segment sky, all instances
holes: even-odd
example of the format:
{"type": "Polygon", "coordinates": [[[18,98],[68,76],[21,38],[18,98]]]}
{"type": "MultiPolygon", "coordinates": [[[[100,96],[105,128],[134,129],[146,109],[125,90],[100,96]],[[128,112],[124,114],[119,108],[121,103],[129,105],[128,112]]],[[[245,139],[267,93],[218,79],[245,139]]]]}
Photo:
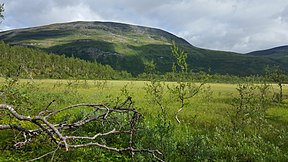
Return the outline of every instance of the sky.
{"type": "Polygon", "coordinates": [[[101,21],[118,22],[157,28],[165,30],[185,39],[193,45],[197,47],[219,50],[246,53],[257,50],[269,49],[277,46],[288,45],[288,0],[0,0],[0,2],[5,4],[4,19],[0,25],[0,31],[19,28],[23,28],[58,23],[76,21],[101,21]]]}

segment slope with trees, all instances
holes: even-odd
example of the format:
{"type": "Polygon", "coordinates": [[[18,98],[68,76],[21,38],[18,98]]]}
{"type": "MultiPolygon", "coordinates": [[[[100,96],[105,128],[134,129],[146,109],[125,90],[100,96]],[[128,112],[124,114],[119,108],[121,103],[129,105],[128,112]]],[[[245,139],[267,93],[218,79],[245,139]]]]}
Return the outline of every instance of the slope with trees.
{"type": "Polygon", "coordinates": [[[12,46],[2,43],[0,45],[0,56],[1,60],[0,65],[0,75],[3,77],[14,77],[16,76],[24,78],[52,78],[65,79],[69,78],[88,79],[113,79],[129,77],[130,75],[129,73],[122,71],[116,71],[107,65],[102,65],[98,63],[94,62],[89,62],[75,58],[67,58],[64,56],[60,56],[53,54],[49,54],[40,50],[17,46],[12,46]]]}
{"type": "Polygon", "coordinates": [[[273,66],[278,64],[283,70],[288,70],[287,61],[281,61],[262,56],[246,55],[231,52],[208,50],[195,47],[183,39],[163,30],[153,28],[110,22],[72,22],[70,23],[62,23],[30,28],[7,31],[0,33],[0,39],[12,45],[20,45],[38,48],[61,55],[63,54],[70,57],[75,57],[87,60],[96,61],[100,63],[109,65],[115,69],[128,71],[133,74],[137,75],[145,71],[145,63],[153,61],[155,65],[155,71],[162,73],[171,72],[171,68],[173,59],[170,48],[173,40],[180,47],[187,52],[187,66],[197,72],[201,71],[210,72],[216,74],[252,75],[259,74],[264,74],[264,70],[267,65],[273,66]]]}

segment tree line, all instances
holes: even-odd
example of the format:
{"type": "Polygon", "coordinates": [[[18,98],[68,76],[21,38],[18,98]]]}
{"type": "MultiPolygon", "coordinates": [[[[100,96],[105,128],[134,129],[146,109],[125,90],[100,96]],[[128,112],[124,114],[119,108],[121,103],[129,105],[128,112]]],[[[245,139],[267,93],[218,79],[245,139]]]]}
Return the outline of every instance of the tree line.
{"type": "Polygon", "coordinates": [[[22,78],[43,78],[66,79],[76,78],[79,79],[113,79],[126,78],[131,76],[128,72],[122,71],[117,71],[107,65],[103,65],[96,62],[90,62],[86,61],[76,58],[68,58],[64,56],[54,55],[56,54],[50,54],[40,50],[17,46],[12,46],[5,44],[2,41],[0,44],[0,60],[1,58],[0,67],[0,77],[14,77],[16,76],[22,78]]]}

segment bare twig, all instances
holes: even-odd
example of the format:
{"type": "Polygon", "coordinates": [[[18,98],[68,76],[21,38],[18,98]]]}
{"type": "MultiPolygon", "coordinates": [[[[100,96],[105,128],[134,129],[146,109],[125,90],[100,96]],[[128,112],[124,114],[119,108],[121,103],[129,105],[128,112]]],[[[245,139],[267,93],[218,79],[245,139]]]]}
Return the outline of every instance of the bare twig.
{"type": "Polygon", "coordinates": [[[52,161],[53,161],[54,156],[56,152],[60,149],[60,148],[59,144],[58,147],[54,150],[45,154],[33,159],[26,161],[28,162],[37,161],[35,160],[40,160],[40,159],[49,155],[52,154],[51,162],[52,161]]]}

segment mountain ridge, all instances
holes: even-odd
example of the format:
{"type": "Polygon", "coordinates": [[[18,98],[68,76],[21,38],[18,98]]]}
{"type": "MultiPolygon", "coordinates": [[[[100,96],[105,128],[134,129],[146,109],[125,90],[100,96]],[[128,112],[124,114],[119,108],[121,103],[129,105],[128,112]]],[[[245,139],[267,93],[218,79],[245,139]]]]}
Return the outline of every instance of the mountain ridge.
{"type": "Polygon", "coordinates": [[[288,55],[288,45],[282,45],[284,46],[279,46],[267,49],[254,51],[252,52],[246,53],[249,55],[260,56],[271,57],[275,57],[276,54],[278,57],[281,56],[287,57],[288,55]]]}
{"type": "Polygon", "coordinates": [[[172,56],[170,47],[173,41],[189,55],[187,61],[189,69],[193,71],[201,71],[208,72],[210,68],[212,73],[242,75],[254,75],[263,73],[265,66],[279,64],[284,70],[288,70],[287,64],[288,60],[281,61],[281,57],[276,58],[272,57],[263,57],[258,55],[248,54],[245,55],[233,52],[219,51],[199,48],[194,46],[184,39],[173,34],[160,29],[128,24],[111,22],[85,21],[76,21],[78,22],[60,23],[30,28],[18,29],[8,31],[0,32],[0,40],[12,45],[19,45],[37,48],[50,52],[61,55],[63,54],[70,57],[76,57],[87,60],[94,61],[110,65],[115,69],[120,70],[126,70],[135,75],[145,72],[145,63],[153,61],[156,65],[156,71],[163,73],[171,71],[171,66],[174,61],[172,56]]]}

